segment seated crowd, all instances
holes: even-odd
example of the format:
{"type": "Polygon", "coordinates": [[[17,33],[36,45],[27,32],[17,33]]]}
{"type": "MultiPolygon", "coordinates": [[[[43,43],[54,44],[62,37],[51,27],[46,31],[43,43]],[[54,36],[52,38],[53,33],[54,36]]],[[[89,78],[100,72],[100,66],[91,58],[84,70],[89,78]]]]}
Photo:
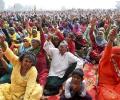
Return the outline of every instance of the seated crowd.
{"type": "Polygon", "coordinates": [[[115,100],[119,100],[120,96],[120,91],[119,87],[120,81],[120,46],[120,34],[119,30],[120,28],[119,24],[120,20],[120,16],[118,15],[119,11],[114,11],[114,13],[108,14],[111,10],[98,10],[94,11],[90,10],[86,11],[78,9],[78,11],[73,10],[76,14],[72,13],[72,10],[65,11],[41,12],[29,12],[23,12],[16,13],[14,12],[9,14],[5,12],[0,13],[0,100],[49,100],[49,97],[57,95],[55,96],[59,97],[54,100],[115,100]],[[87,89],[87,86],[84,73],[84,69],[85,65],[90,63],[96,66],[97,80],[97,84],[95,84],[96,97],[94,99],[87,89]],[[103,15],[100,14],[103,13],[103,15]]]}

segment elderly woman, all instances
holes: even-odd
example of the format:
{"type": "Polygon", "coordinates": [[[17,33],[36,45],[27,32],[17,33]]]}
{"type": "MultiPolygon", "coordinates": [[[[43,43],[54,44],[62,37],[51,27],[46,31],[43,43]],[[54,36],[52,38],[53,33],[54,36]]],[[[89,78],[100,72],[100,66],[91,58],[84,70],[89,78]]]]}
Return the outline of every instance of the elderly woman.
{"type": "Polygon", "coordinates": [[[98,96],[97,100],[120,100],[120,47],[113,47],[113,41],[115,40],[116,32],[115,30],[112,30],[109,35],[108,39],[108,43],[105,49],[101,59],[99,63],[99,67],[98,72],[99,76],[98,80],[99,78],[98,83],[98,90],[97,94],[98,92],[97,98],[98,96]]]}
{"type": "Polygon", "coordinates": [[[0,44],[4,53],[4,54],[11,63],[13,65],[13,69],[11,77],[11,84],[4,84],[0,85],[0,100],[40,100],[40,99],[42,95],[42,89],[40,85],[36,83],[37,75],[37,71],[35,67],[34,68],[36,60],[34,54],[33,54],[29,52],[23,54],[19,57],[18,57],[15,55],[14,54],[9,48],[4,41],[4,37],[2,36],[0,36],[0,44]]]}
{"type": "Polygon", "coordinates": [[[29,50],[32,52],[36,55],[36,60],[37,60],[36,64],[36,68],[38,72],[38,76],[37,80],[44,89],[45,83],[46,85],[46,81],[48,74],[48,70],[47,57],[46,53],[43,48],[43,47],[45,40],[44,33],[42,29],[42,27],[40,27],[40,36],[41,40],[37,38],[33,38],[31,42],[32,48],[29,50]]]}

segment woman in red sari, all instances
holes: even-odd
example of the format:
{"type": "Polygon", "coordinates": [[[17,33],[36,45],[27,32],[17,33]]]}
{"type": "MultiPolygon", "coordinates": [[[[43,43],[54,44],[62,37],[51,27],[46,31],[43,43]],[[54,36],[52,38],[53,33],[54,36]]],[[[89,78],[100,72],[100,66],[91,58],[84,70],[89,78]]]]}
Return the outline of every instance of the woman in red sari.
{"type": "Polygon", "coordinates": [[[112,29],[114,30],[111,30],[109,35],[108,38],[108,42],[107,46],[106,46],[103,54],[101,59],[99,63],[99,67],[98,72],[99,76],[97,92],[98,93],[97,98],[97,100],[120,100],[120,47],[113,47],[113,42],[116,36],[116,29],[112,29]]]}

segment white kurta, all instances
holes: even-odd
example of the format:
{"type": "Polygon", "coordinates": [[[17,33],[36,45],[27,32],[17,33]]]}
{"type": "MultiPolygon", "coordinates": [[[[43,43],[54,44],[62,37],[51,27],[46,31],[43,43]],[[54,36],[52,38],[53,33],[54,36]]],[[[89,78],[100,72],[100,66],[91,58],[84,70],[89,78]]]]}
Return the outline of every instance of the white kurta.
{"type": "Polygon", "coordinates": [[[76,57],[76,56],[69,52],[67,52],[63,55],[61,55],[58,48],[55,48],[51,41],[47,42],[49,41],[46,41],[43,48],[44,48],[44,49],[47,53],[50,57],[51,56],[52,59],[49,73],[49,76],[57,76],[61,78],[63,77],[66,71],[70,64],[77,62],[77,64],[76,68],[83,68],[83,60],[76,57]]]}

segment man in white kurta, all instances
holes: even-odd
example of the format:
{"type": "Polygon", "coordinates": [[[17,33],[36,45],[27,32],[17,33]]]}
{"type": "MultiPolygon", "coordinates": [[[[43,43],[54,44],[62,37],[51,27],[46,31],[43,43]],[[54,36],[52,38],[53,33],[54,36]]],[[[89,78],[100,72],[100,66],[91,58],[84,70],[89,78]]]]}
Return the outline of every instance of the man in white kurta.
{"type": "Polygon", "coordinates": [[[47,53],[52,59],[51,63],[48,77],[47,84],[46,84],[49,89],[47,87],[47,91],[48,89],[51,93],[48,93],[48,90],[47,93],[45,93],[46,91],[43,93],[46,95],[50,95],[57,94],[59,90],[59,89],[62,84],[67,78],[67,77],[65,77],[67,71],[70,71],[68,74],[67,72],[67,76],[69,76],[70,72],[71,69],[74,70],[74,68],[83,68],[83,60],[79,58],[78,58],[74,55],[72,53],[68,52],[68,45],[66,41],[65,40],[61,42],[59,46],[59,48],[55,48],[51,41],[46,41],[44,45],[44,49],[47,53]],[[52,93],[52,89],[53,90],[54,90],[58,91],[56,93],[52,93]]]}

